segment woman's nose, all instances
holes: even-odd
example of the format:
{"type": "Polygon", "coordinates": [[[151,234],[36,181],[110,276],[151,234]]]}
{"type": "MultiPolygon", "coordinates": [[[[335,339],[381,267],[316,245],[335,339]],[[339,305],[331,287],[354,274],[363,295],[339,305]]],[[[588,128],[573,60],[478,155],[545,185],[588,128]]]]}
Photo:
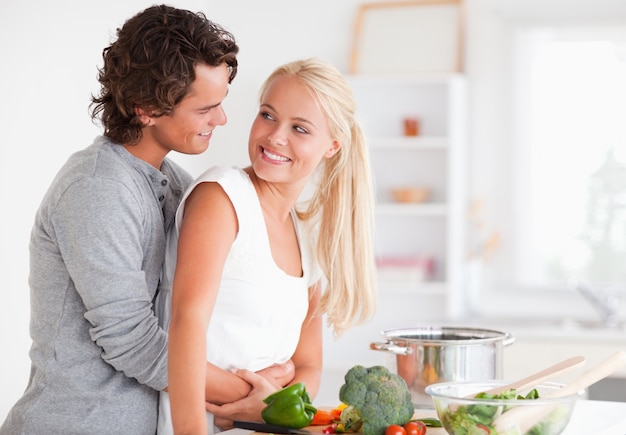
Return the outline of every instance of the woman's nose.
{"type": "Polygon", "coordinates": [[[278,127],[274,129],[269,133],[267,138],[268,142],[274,145],[285,145],[287,142],[286,134],[284,133],[280,127],[278,127]]]}

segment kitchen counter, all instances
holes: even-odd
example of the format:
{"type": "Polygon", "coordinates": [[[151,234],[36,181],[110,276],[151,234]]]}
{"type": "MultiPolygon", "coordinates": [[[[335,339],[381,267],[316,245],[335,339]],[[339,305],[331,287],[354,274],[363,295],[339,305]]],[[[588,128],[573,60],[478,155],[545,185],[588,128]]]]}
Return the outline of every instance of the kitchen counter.
{"type": "MultiPolygon", "coordinates": [[[[576,405],[571,419],[566,429],[561,435],[626,435],[626,402],[616,402],[585,400],[580,400],[576,405]]],[[[437,417],[434,410],[418,410],[416,412],[416,417],[437,417]]],[[[426,435],[446,435],[447,433],[443,428],[429,428],[426,435]]]]}
{"type": "Polygon", "coordinates": [[[582,400],[577,403],[571,420],[566,429],[561,435],[566,435],[626,435],[626,402],[617,402],[586,400],[582,400]]]}
{"type": "MultiPolygon", "coordinates": [[[[576,405],[572,418],[564,432],[560,435],[626,435],[626,402],[616,402],[585,400],[580,400],[576,405]]],[[[435,411],[427,409],[418,409],[415,414],[416,418],[436,417],[435,411]]],[[[253,433],[253,431],[241,429],[232,429],[221,433],[225,435],[247,435],[253,433]]],[[[429,428],[426,435],[446,435],[446,431],[441,428],[429,428]]],[[[314,428],[314,432],[321,432],[321,426],[314,428]]]]}

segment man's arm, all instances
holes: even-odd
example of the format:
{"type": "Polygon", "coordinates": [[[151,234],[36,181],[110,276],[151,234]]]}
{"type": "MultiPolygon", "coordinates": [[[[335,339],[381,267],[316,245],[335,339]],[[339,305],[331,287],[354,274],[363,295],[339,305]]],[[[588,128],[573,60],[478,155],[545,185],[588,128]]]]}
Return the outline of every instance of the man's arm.
{"type": "Polygon", "coordinates": [[[159,391],[166,385],[167,377],[166,365],[167,335],[160,327],[152,309],[152,300],[142,268],[144,258],[142,242],[144,236],[143,217],[140,204],[127,186],[117,180],[87,177],[75,182],[67,188],[52,214],[51,227],[55,232],[67,269],[86,308],[84,316],[92,324],[89,332],[92,340],[102,348],[102,358],[117,370],[159,391]]]}

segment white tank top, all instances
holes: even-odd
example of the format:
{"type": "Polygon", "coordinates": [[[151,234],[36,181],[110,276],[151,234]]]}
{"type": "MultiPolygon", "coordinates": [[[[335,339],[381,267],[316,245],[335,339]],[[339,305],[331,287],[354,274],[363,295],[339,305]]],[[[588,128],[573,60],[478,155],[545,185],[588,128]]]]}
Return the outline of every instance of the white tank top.
{"type": "MultiPolygon", "coordinates": [[[[291,358],[299,341],[300,329],[308,309],[308,288],[319,279],[320,273],[312,259],[308,233],[292,212],[298,235],[302,261],[303,277],[289,276],[277,266],[272,257],[263,214],[254,186],[246,173],[238,168],[212,167],[194,181],[185,194],[177,211],[175,227],[169,236],[162,281],[156,303],[156,309],[163,327],[168,329],[171,312],[171,292],[176,260],[176,248],[185,201],[193,187],[202,182],[218,182],[229,197],[235,209],[239,225],[238,233],[227,258],[218,295],[207,333],[207,360],[223,369],[236,368],[257,371],[275,363],[281,363],[291,358]]],[[[159,414],[159,434],[171,433],[168,393],[162,393],[159,414]]]]}

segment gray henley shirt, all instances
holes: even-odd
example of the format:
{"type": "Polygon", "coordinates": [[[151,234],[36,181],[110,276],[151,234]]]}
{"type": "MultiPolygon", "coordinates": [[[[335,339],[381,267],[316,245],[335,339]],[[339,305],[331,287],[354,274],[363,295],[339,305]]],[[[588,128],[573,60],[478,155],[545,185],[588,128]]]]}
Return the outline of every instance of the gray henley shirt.
{"type": "Polygon", "coordinates": [[[129,153],[125,148],[99,136],[91,146],[73,155],[61,169],[48,190],[36,215],[30,242],[31,374],[25,393],[12,409],[0,430],[0,435],[75,434],[120,434],[127,435],[154,434],[156,429],[158,392],[167,385],[167,338],[152,310],[164,257],[167,229],[171,225],[182,194],[191,181],[190,175],[166,158],[160,171],[129,153]]]}

